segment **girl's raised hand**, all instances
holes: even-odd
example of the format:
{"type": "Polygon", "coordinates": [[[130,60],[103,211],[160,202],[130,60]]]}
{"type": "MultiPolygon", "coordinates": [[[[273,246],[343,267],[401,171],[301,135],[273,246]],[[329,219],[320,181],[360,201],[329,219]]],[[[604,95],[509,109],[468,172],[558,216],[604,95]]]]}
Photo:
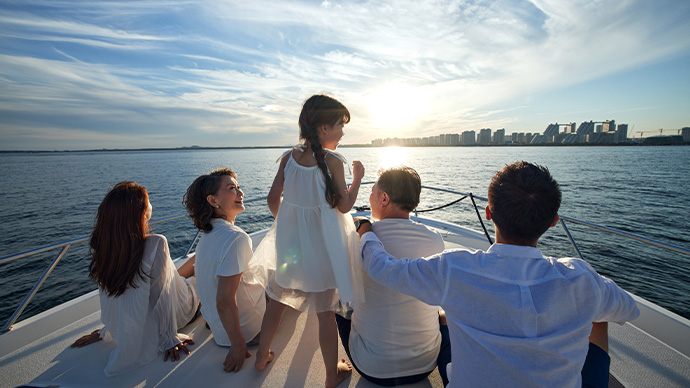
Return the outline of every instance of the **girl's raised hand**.
{"type": "Polygon", "coordinates": [[[352,166],[353,164],[353,178],[356,180],[361,180],[363,177],[365,173],[365,169],[363,165],[360,161],[353,161],[352,166]]]}

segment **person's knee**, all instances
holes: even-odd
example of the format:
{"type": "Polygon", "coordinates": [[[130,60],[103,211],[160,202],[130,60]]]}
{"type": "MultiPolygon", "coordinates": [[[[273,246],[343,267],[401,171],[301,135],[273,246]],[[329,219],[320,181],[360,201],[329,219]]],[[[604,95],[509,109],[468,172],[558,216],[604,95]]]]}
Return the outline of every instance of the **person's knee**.
{"type": "Polygon", "coordinates": [[[321,312],[317,313],[317,317],[319,321],[331,321],[335,322],[335,313],[332,311],[324,311],[326,312],[321,312]]]}

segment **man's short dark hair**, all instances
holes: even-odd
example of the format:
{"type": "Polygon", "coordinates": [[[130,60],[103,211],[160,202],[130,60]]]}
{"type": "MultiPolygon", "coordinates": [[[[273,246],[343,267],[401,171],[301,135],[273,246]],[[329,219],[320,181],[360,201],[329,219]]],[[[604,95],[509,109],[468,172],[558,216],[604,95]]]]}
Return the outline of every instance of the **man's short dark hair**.
{"type": "Polygon", "coordinates": [[[561,192],[558,184],[553,178],[546,167],[520,161],[506,166],[495,174],[491,181],[488,191],[489,208],[493,221],[505,239],[513,243],[528,244],[535,243],[552,224],[558,213],[561,201],[561,192]]]}
{"type": "Polygon", "coordinates": [[[418,205],[420,200],[421,186],[421,180],[418,174],[413,168],[405,166],[401,166],[379,171],[379,177],[376,183],[377,187],[380,191],[386,192],[390,198],[391,202],[399,207],[403,210],[410,212],[414,210],[418,205]]]}

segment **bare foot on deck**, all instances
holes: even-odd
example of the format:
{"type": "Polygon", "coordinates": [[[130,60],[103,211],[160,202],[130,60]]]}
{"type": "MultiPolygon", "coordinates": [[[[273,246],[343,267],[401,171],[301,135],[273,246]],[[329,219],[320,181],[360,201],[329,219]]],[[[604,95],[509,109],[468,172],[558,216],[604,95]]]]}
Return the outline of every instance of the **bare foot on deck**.
{"type": "Polygon", "coordinates": [[[269,351],[269,353],[264,355],[260,355],[258,351],[256,355],[255,368],[258,370],[262,370],[265,368],[266,364],[270,363],[274,358],[274,353],[273,351],[269,351]]]}
{"type": "Polygon", "coordinates": [[[350,376],[352,372],[352,367],[348,360],[342,358],[338,364],[337,369],[337,373],[335,377],[334,381],[330,382],[329,383],[328,378],[325,383],[326,388],[334,388],[337,386],[350,376]]]}

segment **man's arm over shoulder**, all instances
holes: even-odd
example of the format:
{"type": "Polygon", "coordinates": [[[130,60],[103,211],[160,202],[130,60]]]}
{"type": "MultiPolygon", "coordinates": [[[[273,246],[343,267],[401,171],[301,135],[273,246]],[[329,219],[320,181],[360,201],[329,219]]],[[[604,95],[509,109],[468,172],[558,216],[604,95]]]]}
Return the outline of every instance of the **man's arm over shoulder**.
{"type": "Polygon", "coordinates": [[[383,246],[374,233],[365,233],[361,240],[363,268],[374,281],[401,292],[414,297],[430,305],[440,305],[443,301],[447,288],[448,271],[446,267],[446,263],[441,254],[435,255],[428,258],[410,259],[404,258],[398,259],[386,252],[383,246]]]}
{"type": "Polygon", "coordinates": [[[604,285],[604,291],[602,295],[602,302],[601,317],[597,317],[596,321],[601,321],[614,322],[621,324],[635,319],[639,316],[640,312],[635,301],[630,294],[615,284],[613,280],[603,277],[599,275],[599,279],[604,285]]]}
{"type": "Polygon", "coordinates": [[[640,313],[636,303],[631,295],[617,285],[614,281],[599,274],[588,263],[581,261],[585,267],[589,270],[594,279],[600,295],[601,295],[599,311],[595,317],[594,322],[614,322],[620,324],[636,319],[640,313]]]}

